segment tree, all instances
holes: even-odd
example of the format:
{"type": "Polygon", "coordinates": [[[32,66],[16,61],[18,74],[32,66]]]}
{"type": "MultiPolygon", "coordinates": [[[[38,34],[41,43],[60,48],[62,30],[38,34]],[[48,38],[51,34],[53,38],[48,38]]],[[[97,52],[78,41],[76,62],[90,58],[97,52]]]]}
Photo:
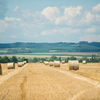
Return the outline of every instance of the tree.
{"type": "Polygon", "coordinates": [[[71,59],[69,60],[76,60],[77,58],[73,56],[69,58],[71,59]]]}
{"type": "Polygon", "coordinates": [[[47,60],[45,58],[41,58],[42,62],[45,61],[47,60]]]}
{"type": "Polygon", "coordinates": [[[83,56],[82,58],[83,60],[87,60],[87,56],[83,56]]]}
{"type": "Polygon", "coordinates": [[[10,59],[6,56],[4,56],[2,59],[3,64],[4,63],[6,63],[10,62],[10,59]]]}
{"type": "Polygon", "coordinates": [[[69,58],[68,56],[65,61],[65,62],[69,62],[67,61],[71,59],[69,58]]]}
{"type": "Polygon", "coordinates": [[[13,62],[17,62],[17,57],[16,56],[12,56],[11,61],[13,62]]]}
{"type": "Polygon", "coordinates": [[[53,55],[52,57],[51,55],[51,59],[52,59],[56,60],[57,58],[57,57],[53,55]]]}
{"type": "Polygon", "coordinates": [[[38,62],[38,60],[35,56],[33,59],[33,62],[38,62]]]}
{"type": "Polygon", "coordinates": [[[61,57],[59,57],[59,61],[61,61],[61,57]]]}

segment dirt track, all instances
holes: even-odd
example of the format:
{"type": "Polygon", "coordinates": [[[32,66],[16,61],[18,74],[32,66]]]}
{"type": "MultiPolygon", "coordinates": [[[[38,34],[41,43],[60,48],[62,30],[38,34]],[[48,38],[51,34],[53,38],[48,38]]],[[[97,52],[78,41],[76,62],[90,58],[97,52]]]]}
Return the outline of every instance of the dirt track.
{"type": "MultiPolygon", "coordinates": [[[[0,86],[0,100],[100,100],[100,87],[96,85],[92,82],[85,81],[81,79],[81,80],[77,78],[74,77],[74,74],[72,74],[68,75],[68,72],[63,71],[59,69],[52,68],[48,66],[43,65],[38,63],[36,64],[32,63],[34,64],[29,64],[21,71],[15,75],[10,78],[2,84],[0,86]]],[[[79,75],[78,77],[80,77],[79,75]]]]}

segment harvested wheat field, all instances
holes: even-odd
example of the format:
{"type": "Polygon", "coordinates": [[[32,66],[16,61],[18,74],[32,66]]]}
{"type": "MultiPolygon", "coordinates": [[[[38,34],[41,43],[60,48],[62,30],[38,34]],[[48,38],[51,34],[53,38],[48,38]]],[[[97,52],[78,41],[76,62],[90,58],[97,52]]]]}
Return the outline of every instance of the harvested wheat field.
{"type": "MultiPolygon", "coordinates": [[[[16,62],[15,67],[15,69],[8,69],[7,67],[7,63],[3,63],[1,64],[2,68],[2,74],[5,75],[12,72],[16,69],[18,68],[18,64],[16,62]]],[[[1,76],[0,75],[0,77],[1,77],[1,76]]]]}
{"type": "MultiPolygon", "coordinates": [[[[18,71],[10,77],[1,84],[0,85],[0,100],[100,100],[100,83],[97,81],[92,81],[87,79],[87,80],[83,77],[81,75],[75,76],[76,74],[73,73],[73,71],[69,72],[68,69],[66,72],[64,68],[62,68],[68,64],[65,64],[58,69],[57,68],[49,67],[49,65],[45,65],[41,63],[30,63],[20,68],[20,71],[19,68],[18,68],[11,72],[12,73],[16,71],[18,71]],[[62,71],[61,68],[63,69],[62,71]]],[[[1,77],[0,78],[4,77],[5,78],[9,73],[8,74],[1,77]]],[[[1,79],[0,81],[2,81],[1,79]]]]}
{"type": "MultiPolygon", "coordinates": [[[[77,71],[73,70],[69,71],[83,76],[84,76],[94,80],[96,80],[100,82],[100,63],[86,63],[88,64],[79,63],[79,70],[75,70],[77,71]]],[[[61,67],[57,67],[57,69],[64,70],[69,72],[68,63],[64,63],[66,64],[61,64],[61,67]]]]}

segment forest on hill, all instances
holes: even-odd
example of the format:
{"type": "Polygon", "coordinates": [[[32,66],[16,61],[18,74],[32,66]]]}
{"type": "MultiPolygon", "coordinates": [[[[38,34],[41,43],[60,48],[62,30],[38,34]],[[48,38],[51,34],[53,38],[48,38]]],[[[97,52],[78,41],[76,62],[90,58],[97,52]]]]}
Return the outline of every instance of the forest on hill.
{"type": "Polygon", "coordinates": [[[58,42],[59,43],[24,43],[20,42],[12,43],[0,43],[0,54],[8,54],[23,53],[39,53],[39,52],[43,53],[46,52],[44,53],[49,52],[100,52],[100,42],[90,42],[90,43],[86,41],[81,41],[77,43],[58,42]]]}

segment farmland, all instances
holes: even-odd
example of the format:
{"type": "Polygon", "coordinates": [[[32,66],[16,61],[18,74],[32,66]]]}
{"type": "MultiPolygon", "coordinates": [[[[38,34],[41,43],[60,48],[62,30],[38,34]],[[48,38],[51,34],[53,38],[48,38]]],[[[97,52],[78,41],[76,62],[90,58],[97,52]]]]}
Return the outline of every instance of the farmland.
{"type": "Polygon", "coordinates": [[[64,57],[62,58],[69,57],[73,56],[77,58],[81,58],[83,56],[87,56],[89,59],[92,55],[93,54],[94,54],[99,57],[100,57],[100,52],[56,52],[54,53],[25,53],[11,54],[1,54],[0,56],[6,56],[4,55],[11,57],[11,56],[24,57],[32,58],[33,57],[51,57],[53,55],[59,57],[64,57]]]}
{"type": "Polygon", "coordinates": [[[3,68],[4,72],[3,76],[0,75],[0,100],[23,100],[99,100],[100,98],[100,94],[99,96],[100,90],[100,68],[99,63],[90,63],[84,64],[80,63],[79,65],[80,69],[76,71],[69,71],[68,69],[68,65],[67,63],[63,64],[58,68],[59,67],[49,67],[49,65],[45,65],[41,63],[29,63],[24,66],[19,68],[16,63],[16,69],[7,70],[7,65],[5,64],[1,64],[3,68]]]}
{"type": "Polygon", "coordinates": [[[86,41],[81,41],[78,43],[68,43],[64,42],[52,43],[20,43],[22,42],[14,43],[6,43],[0,44],[0,54],[17,54],[21,53],[24,54],[29,53],[27,54],[31,53],[32,54],[37,53],[41,54],[39,53],[49,53],[64,52],[100,52],[100,42],[93,42],[89,43],[86,41]]]}

